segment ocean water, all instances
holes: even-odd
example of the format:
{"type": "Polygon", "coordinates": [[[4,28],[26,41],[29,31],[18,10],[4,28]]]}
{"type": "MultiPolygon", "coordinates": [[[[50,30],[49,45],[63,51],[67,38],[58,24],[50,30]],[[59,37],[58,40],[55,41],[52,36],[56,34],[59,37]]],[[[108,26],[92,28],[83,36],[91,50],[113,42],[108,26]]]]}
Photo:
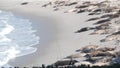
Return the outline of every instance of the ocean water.
{"type": "Polygon", "coordinates": [[[37,48],[34,47],[35,44],[36,46],[39,42],[39,40],[40,38],[35,34],[36,30],[33,30],[32,26],[30,25],[32,24],[29,20],[15,17],[12,13],[8,12],[0,11],[0,66],[2,66],[7,65],[7,64],[10,60],[15,58],[21,56],[29,54],[36,52],[37,48]]]}

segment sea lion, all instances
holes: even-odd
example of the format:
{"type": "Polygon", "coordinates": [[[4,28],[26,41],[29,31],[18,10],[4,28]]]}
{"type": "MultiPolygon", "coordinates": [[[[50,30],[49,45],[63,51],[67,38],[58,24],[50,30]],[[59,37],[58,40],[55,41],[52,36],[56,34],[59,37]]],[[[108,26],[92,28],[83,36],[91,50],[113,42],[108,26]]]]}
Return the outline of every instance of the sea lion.
{"type": "Polygon", "coordinates": [[[86,8],[90,6],[88,5],[78,5],[74,8],[80,8],[78,9],[82,8],[86,8]]]}
{"type": "Polygon", "coordinates": [[[52,5],[52,2],[48,2],[50,3],[47,3],[41,6],[43,7],[47,7],[48,5],[52,5]]]}
{"type": "Polygon", "coordinates": [[[104,15],[103,15],[99,18],[109,18],[113,16],[113,14],[106,14],[104,15]]]}
{"type": "Polygon", "coordinates": [[[25,2],[21,3],[21,5],[27,5],[28,3],[29,2],[25,2]]]}
{"type": "Polygon", "coordinates": [[[62,60],[58,61],[52,65],[57,66],[62,66],[69,65],[73,65],[79,61],[73,60],[69,59],[71,60],[62,60]]]}
{"type": "Polygon", "coordinates": [[[79,30],[74,33],[79,33],[83,32],[94,29],[95,28],[89,27],[86,27],[82,28],[79,30]]]}
{"type": "Polygon", "coordinates": [[[76,52],[82,51],[80,52],[84,53],[89,53],[93,51],[97,48],[99,47],[96,45],[88,45],[80,49],[76,50],[76,52]]]}
{"type": "Polygon", "coordinates": [[[92,21],[100,19],[99,17],[94,17],[96,18],[91,18],[86,21],[92,21]]]}
{"type": "Polygon", "coordinates": [[[70,2],[72,3],[65,4],[65,6],[69,6],[77,4],[79,2],[70,2]]]}
{"type": "Polygon", "coordinates": [[[118,38],[118,35],[108,35],[110,36],[105,36],[107,37],[99,41],[102,42],[103,42],[115,40],[118,38]]]}
{"type": "Polygon", "coordinates": [[[95,25],[98,24],[100,24],[106,23],[112,20],[109,19],[104,19],[97,22],[93,24],[95,25]]]}
{"type": "Polygon", "coordinates": [[[81,9],[76,12],[78,13],[82,13],[86,11],[86,10],[81,9]]]}

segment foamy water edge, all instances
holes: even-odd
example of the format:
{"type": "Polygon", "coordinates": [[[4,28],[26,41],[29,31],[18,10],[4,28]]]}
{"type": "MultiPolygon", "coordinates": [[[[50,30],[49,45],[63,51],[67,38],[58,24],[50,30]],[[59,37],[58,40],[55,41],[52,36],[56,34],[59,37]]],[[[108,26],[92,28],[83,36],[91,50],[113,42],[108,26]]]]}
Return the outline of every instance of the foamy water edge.
{"type": "Polygon", "coordinates": [[[33,47],[33,46],[38,44],[39,42],[40,37],[39,39],[39,37],[35,35],[36,30],[33,30],[31,25],[32,23],[28,20],[20,18],[15,17],[12,13],[8,12],[4,12],[0,11],[0,25],[1,23],[0,28],[0,41],[1,39],[0,44],[0,66],[2,66],[8,63],[9,61],[10,60],[15,58],[21,56],[29,54],[36,52],[37,48],[33,47]]]}

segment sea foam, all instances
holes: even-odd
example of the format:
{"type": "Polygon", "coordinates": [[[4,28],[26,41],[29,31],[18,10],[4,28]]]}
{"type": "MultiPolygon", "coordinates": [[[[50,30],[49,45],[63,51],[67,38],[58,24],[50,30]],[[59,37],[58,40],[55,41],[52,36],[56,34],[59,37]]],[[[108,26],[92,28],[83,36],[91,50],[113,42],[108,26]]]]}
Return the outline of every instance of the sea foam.
{"type": "Polygon", "coordinates": [[[8,12],[4,12],[0,11],[0,66],[6,65],[10,60],[15,58],[21,56],[36,52],[37,48],[33,47],[35,45],[39,43],[39,37],[35,35],[36,30],[33,30],[32,26],[31,25],[32,23],[28,20],[20,18],[15,17],[12,13],[8,12]]]}

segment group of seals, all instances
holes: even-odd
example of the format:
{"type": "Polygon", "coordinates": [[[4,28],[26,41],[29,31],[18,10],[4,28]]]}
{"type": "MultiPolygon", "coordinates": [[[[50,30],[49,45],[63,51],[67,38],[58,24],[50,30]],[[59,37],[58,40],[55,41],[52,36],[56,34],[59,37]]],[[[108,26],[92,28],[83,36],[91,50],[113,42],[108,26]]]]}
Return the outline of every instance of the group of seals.
{"type": "MultiPolygon", "coordinates": [[[[61,1],[57,1],[43,5],[42,7],[47,7],[48,5],[52,5],[54,9],[54,11],[56,11],[60,10],[60,8],[64,6],[64,7],[69,6],[74,6],[74,8],[70,9],[65,11],[64,13],[69,13],[73,12],[78,14],[81,13],[88,12],[88,15],[91,16],[96,16],[98,17],[91,18],[86,21],[86,22],[93,21],[98,21],[92,24],[95,26],[88,26],[78,29],[80,30],[75,31],[75,33],[80,33],[85,32],[91,30],[93,30],[93,32],[88,35],[97,35],[95,34],[101,35],[105,35],[105,38],[101,39],[100,42],[105,42],[109,41],[116,40],[120,42],[120,29],[115,30],[114,27],[116,27],[115,25],[120,25],[120,20],[113,21],[113,20],[118,19],[120,19],[119,16],[120,18],[120,9],[118,3],[117,4],[113,6],[112,4],[111,6],[111,2],[107,0],[108,1],[96,2],[86,1],[82,2],[78,1],[64,0],[59,0],[61,1]]],[[[92,45],[93,46],[88,46],[84,47],[81,49],[76,50],[76,52],[79,52],[87,54],[83,57],[85,57],[88,59],[85,61],[93,62],[94,62],[94,63],[99,61],[110,62],[113,60],[111,59],[118,57],[118,53],[117,52],[111,53],[112,52],[115,50],[116,50],[116,48],[112,48],[106,47],[102,48],[98,48],[98,46],[92,45]]],[[[72,55],[65,57],[68,58],[78,58],[82,56],[78,54],[80,53],[72,55]]],[[[117,26],[119,27],[120,27],[120,26],[117,26]]]]}
{"type": "Polygon", "coordinates": [[[87,55],[83,56],[87,58],[86,61],[93,63],[104,62],[102,63],[111,62],[113,58],[115,58],[119,56],[117,52],[115,52],[116,48],[116,47],[111,48],[113,47],[100,47],[96,45],[90,45],[86,46],[82,48],[77,50],[77,52],[85,53],[87,55]],[[107,57],[107,58],[106,59],[106,57],[107,57]],[[110,61],[110,59],[111,59],[111,60],[110,61]],[[104,61],[101,61],[102,60],[104,61]]]}
{"type": "Polygon", "coordinates": [[[63,59],[58,61],[53,64],[54,65],[61,66],[74,65],[81,62],[79,61],[82,60],[82,59],[79,58],[87,58],[85,60],[83,59],[84,61],[88,62],[92,64],[95,64],[99,62],[100,63],[111,63],[113,59],[119,57],[119,53],[118,55],[119,52],[114,51],[116,50],[116,47],[100,47],[97,45],[88,45],[86,46],[85,46],[77,50],[76,49],[76,53],[68,56],[64,58],[63,59]]]}

